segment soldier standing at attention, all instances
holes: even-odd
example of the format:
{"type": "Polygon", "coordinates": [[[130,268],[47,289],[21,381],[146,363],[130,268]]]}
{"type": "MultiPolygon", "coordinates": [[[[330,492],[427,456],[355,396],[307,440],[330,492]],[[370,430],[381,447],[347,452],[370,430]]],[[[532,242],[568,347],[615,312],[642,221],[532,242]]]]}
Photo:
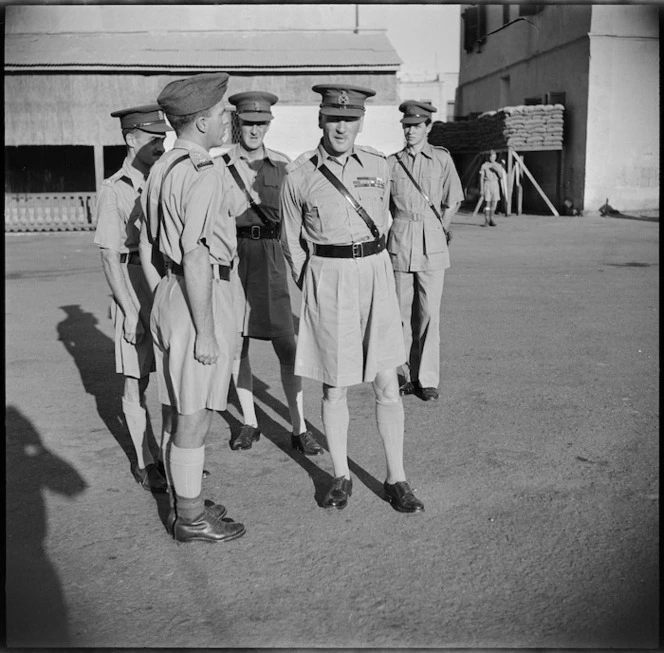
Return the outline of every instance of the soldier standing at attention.
{"type": "Polygon", "coordinates": [[[397,366],[406,360],[392,268],[385,247],[385,237],[389,223],[390,172],[385,156],[373,149],[354,145],[363,122],[365,99],[376,94],[372,89],[342,84],[327,84],[312,87],[322,98],[319,113],[319,126],[324,134],[316,150],[305,153],[288,166],[281,193],[284,251],[296,283],[303,293],[295,372],[323,382],[322,419],[336,477],[322,502],[324,507],[344,508],[353,490],[347,456],[347,437],[349,422],[346,387],[363,382],[372,382],[376,399],[376,418],[386,457],[387,475],[384,485],[386,497],[397,511],[418,512],[425,508],[407,483],[403,465],[404,414],[397,378],[397,366]]]}
{"type": "Polygon", "coordinates": [[[139,199],[149,170],[164,152],[163,142],[166,132],[170,130],[157,104],[140,106],[113,112],[110,116],[119,118],[127,152],[122,168],[102,183],[97,202],[97,222],[94,243],[100,247],[103,270],[112,294],[111,314],[115,329],[115,350],[116,372],[124,375],[124,388],[122,406],[126,424],[136,453],[136,462],[131,464],[130,469],[137,483],[147,490],[155,492],[166,492],[166,482],[156,466],[146,438],[147,414],[145,407],[145,392],[148,385],[150,372],[154,369],[154,357],[149,325],[152,296],[141,269],[138,250],[140,233],[135,224],[141,209],[139,199]]]}
{"type": "Polygon", "coordinates": [[[289,408],[292,427],[291,446],[308,456],[325,453],[307,429],[303,412],[302,380],[294,372],[296,347],[285,260],[280,240],[281,222],[279,211],[279,192],[289,158],[264,146],[264,139],[273,117],[270,107],[278,101],[278,96],[266,92],[250,91],[229,96],[228,101],[236,107],[241,141],[222,157],[224,164],[224,215],[227,211],[236,219],[239,263],[238,273],[241,284],[237,294],[239,304],[236,309],[241,323],[241,332],[233,366],[233,377],[243,416],[244,425],[236,436],[231,438],[231,449],[248,450],[260,436],[254,405],[251,364],[248,357],[250,338],[270,340],[280,362],[282,384],[289,408]]]}
{"type": "Polygon", "coordinates": [[[175,540],[221,542],[244,535],[245,529],[241,523],[222,521],[226,508],[202,499],[202,477],[206,441],[214,411],[225,411],[237,334],[230,275],[236,256],[235,224],[231,217],[221,215],[222,178],[209,153],[211,148],[222,144],[225,129],[223,97],[229,80],[227,73],[204,73],[169,83],[162,91],[157,100],[178,135],[173,147],[151,170],[142,199],[147,239],[162,256],[167,270],[162,278],[149,264],[159,260],[142,249],[142,261],[151,287],[157,282],[151,322],[161,403],[171,405],[176,415],[174,432],[166,460],[166,469],[173,488],[174,510],[169,520],[175,540]]]}
{"type": "Polygon", "coordinates": [[[450,223],[464,197],[462,186],[451,156],[445,148],[431,145],[426,141],[431,128],[431,115],[438,109],[427,103],[407,99],[398,108],[404,115],[401,120],[406,141],[406,148],[388,157],[392,178],[390,209],[394,220],[389,234],[388,247],[394,270],[408,361],[400,370],[401,381],[400,394],[405,395],[418,393],[424,401],[437,400],[440,371],[440,315],[445,269],[450,268],[449,243],[451,239],[450,223]],[[414,310],[417,331],[413,332],[411,321],[414,310]]]}

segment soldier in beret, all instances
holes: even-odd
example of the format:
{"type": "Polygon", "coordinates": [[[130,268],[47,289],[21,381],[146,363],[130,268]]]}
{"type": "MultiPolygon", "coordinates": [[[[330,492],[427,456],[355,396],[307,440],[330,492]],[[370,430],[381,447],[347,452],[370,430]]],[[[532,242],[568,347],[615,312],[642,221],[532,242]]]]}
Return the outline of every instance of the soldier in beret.
{"type": "Polygon", "coordinates": [[[166,482],[156,466],[146,438],[147,416],[145,405],[145,393],[149,380],[149,374],[154,368],[154,358],[149,325],[152,296],[141,269],[139,254],[139,231],[135,223],[141,211],[139,199],[149,170],[164,152],[163,140],[170,128],[164,120],[163,113],[157,104],[134,107],[113,112],[111,116],[119,119],[127,151],[122,167],[102,183],[98,197],[96,210],[97,220],[94,243],[100,247],[103,270],[112,293],[111,314],[114,323],[116,372],[124,375],[124,388],[122,406],[126,424],[135,450],[136,460],[130,467],[133,477],[144,489],[155,492],[166,492],[166,482]]]}
{"type": "Polygon", "coordinates": [[[401,121],[407,146],[388,158],[392,177],[390,209],[394,220],[389,234],[388,247],[394,270],[408,361],[400,370],[400,394],[405,395],[417,393],[425,401],[437,400],[440,371],[440,313],[445,269],[450,268],[449,243],[451,239],[450,223],[464,197],[461,182],[449,152],[443,147],[429,145],[427,139],[432,123],[431,115],[438,110],[429,103],[407,100],[398,107],[403,114],[401,121]],[[416,331],[410,326],[414,311],[416,331]]]}
{"type": "Polygon", "coordinates": [[[238,315],[241,321],[240,336],[233,366],[233,377],[242,411],[244,424],[238,433],[231,436],[231,449],[247,451],[260,436],[254,405],[249,348],[250,338],[270,340],[280,362],[282,384],[289,408],[292,426],[291,446],[308,455],[316,455],[325,452],[307,429],[303,411],[302,380],[294,374],[296,347],[285,260],[280,240],[281,222],[279,210],[279,191],[289,157],[264,146],[264,139],[273,118],[271,108],[278,100],[277,96],[269,92],[250,91],[233,94],[227,99],[235,106],[241,141],[222,157],[225,188],[223,210],[236,218],[239,262],[238,315]]]}
{"type": "Polygon", "coordinates": [[[370,381],[375,391],[377,425],[386,456],[387,476],[384,486],[385,495],[395,509],[405,512],[420,512],[425,508],[407,483],[403,463],[404,414],[397,378],[397,367],[406,359],[393,272],[384,244],[389,223],[390,170],[384,155],[371,148],[354,145],[362,126],[366,99],[376,94],[372,89],[342,84],[326,84],[312,87],[322,98],[319,111],[319,126],[324,134],[317,148],[302,155],[288,166],[281,193],[284,251],[296,283],[303,293],[295,372],[323,382],[322,419],[336,477],[321,503],[325,508],[343,509],[353,491],[347,456],[347,434],[349,422],[347,386],[370,381]]]}
{"type": "Polygon", "coordinates": [[[240,523],[222,520],[227,508],[202,498],[202,478],[206,439],[210,428],[213,411],[225,410],[237,333],[230,276],[236,257],[235,223],[230,215],[221,213],[223,186],[221,174],[210,156],[210,149],[222,144],[226,128],[224,96],[228,81],[227,73],[204,73],[172,82],[163,89],[157,100],[177,134],[173,149],[163,156],[150,173],[142,199],[145,221],[142,236],[141,258],[150,286],[156,289],[151,321],[161,402],[171,406],[175,419],[174,433],[166,457],[167,476],[173,490],[174,509],[169,517],[168,526],[176,540],[219,542],[234,539],[244,534],[246,528],[240,523]],[[156,253],[160,254],[166,267],[165,277],[160,277],[156,253]]]}

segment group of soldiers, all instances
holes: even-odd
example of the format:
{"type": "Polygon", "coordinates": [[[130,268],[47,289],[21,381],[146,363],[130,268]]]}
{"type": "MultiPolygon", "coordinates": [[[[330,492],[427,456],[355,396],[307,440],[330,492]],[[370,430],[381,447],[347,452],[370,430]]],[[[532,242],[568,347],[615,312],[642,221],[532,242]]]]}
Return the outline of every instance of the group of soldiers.
{"type": "Polygon", "coordinates": [[[103,183],[98,200],[98,222],[95,236],[112,297],[117,372],[124,376],[123,413],[137,456],[130,469],[136,481],[151,492],[169,492],[172,507],[166,527],[177,541],[224,542],[244,535],[245,525],[225,518],[227,508],[202,497],[206,440],[214,411],[226,410],[231,379],[235,384],[244,426],[230,437],[231,450],[249,450],[261,435],[255,412],[249,351],[251,339],[270,340],[280,363],[281,378],[290,413],[292,447],[307,456],[325,454],[306,424],[303,409],[302,376],[322,382],[322,422],[335,476],[321,504],[327,508],[344,509],[353,491],[347,456],[348,424],[347,387],[364,382],[373,383],[377,424],[386,457],[385,497],[399,512],[414,513],[425,510],[406,479],[403,462],[404,418],[402,395],[416,394],[426,401],[438,399],[440,330],[439,319],[445,269],[449,267],[450,222],[464,196],[450,153],[427,142],[435,106],[410,100],[400,104],[406,147],[390,157],[354,142],[363,125],[365,102],[375,91],[349,84],[318,84],[311,89],[321,96],[318,123],[323,135],[317,147],[294,160],[263,145],[278,97],[268,92],[253,91],[231,94],[239,128],[239,142],[218,158],[210,152],[223,144],[227,127],[227,73],[203,73],[168,83],[154,104],[117,111],[128,153],[121,169],[103,183]],[[162,425],[158,459],[154,460],[146,438],[145,391],[152,370],[156,370],[162,425]],[[288,284],[288,268],[303,297],[296,340],[288,284]],[[171,128],[177,137],[171,150],[164,152],[164,140],[171,128]]]}

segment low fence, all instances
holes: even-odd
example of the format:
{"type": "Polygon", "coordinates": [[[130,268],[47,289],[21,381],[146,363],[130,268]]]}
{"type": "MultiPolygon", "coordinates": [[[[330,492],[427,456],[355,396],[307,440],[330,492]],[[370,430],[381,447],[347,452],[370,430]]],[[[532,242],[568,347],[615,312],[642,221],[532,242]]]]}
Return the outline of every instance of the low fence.
{"type": "Polygon", "coordinates": [[[96,217],[95,212],[96,192],[87,193],[23,193],[5,194],[5,232],[71,231],[92,230],[96,228],[96,217]]]}

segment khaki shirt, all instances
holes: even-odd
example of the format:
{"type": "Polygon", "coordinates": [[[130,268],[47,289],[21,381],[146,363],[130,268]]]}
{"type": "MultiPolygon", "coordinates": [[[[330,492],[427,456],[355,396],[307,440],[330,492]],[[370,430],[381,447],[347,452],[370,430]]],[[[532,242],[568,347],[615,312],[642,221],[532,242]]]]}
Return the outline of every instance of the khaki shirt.
{"type": "Polygon", "coordinates": [[[321,142],[317,150],[306,152],[288,166],[281,193],[282,243],[295,280],[299,281],[303,268],[312,249],[307,243],[343,245],[374,239],[368,226],[349,203],[317,169],[324,163],[363,207],[372,219],[381,234],[386,234],[390,223],[389,206],[390,184],[390,172],[385,155],[371,148],[356,145],[343,162],[325,152],[321,142]],[[317,154],[316,168],[310,159],[317,154]]]}
{"type": "Polygon", "coordinates": [[[451,156],[445,148],[434,146],[427,143],[419,153],[412,155],[408,153],[407,148],[388,157],[392,178],[390,207],[394,221],[390,231],[388,246],[395,271],[423,271],[450,268],[450,258],[445,236],[440,222],[425,199],[412,182],[398,162],[401,159],[442,216],[446,206],[451,206],[464,200],[463,189],[451,156]]]}
{"type": "MultiPolygon", "coordinates": [[[[263,147],[264,159],[254,162],[249,162],[240,146],[237,145],[227,152],[230,157],[229,164],[234,165],[252,198],[261,208],[269,220],[276,223],[280,222],[279,199],[280,187],[286,172],[286,167],[290,160],[285,154],[263,147]]],[[[235,217],[237,227],[260,225],[264,224],[260,217],[251,206],[245,192],[239,188],[222,157],[217,157],[214,162],[222,171],[224,182],[223,211],[235,217]]]]}
{"type": "Polygon", "coordinates": [[[97,223],[94,239],[94,243],[101,247],[121,253],[137,252],[140,232],[140,225],[137,221],[141,213],[141,208],[139,198],[145,184],[144,176],[125,159],[121,169],[102,183],[96,205],[97,223]]]}
{"type": "Polygon", "coordinates": [[[151,169],[141,201],[147,224],[149,236],[157,245],[160,252],[175,263],[182,265],[184,254],[195,249],[201,243],[209,249],[211,264],[232,264],[237,249],[235,222],[228,212],[222,214],[223,186],[222,175],[207,151],[195,143],[177,138],[172,150],[163,155],[151,169]],[[165,174],[173,162],[181,157],[185,158],[174,166],[164,180],[165,174]],[[159,205],[160,196],[162,213],[160,220],[159,205]]]}

